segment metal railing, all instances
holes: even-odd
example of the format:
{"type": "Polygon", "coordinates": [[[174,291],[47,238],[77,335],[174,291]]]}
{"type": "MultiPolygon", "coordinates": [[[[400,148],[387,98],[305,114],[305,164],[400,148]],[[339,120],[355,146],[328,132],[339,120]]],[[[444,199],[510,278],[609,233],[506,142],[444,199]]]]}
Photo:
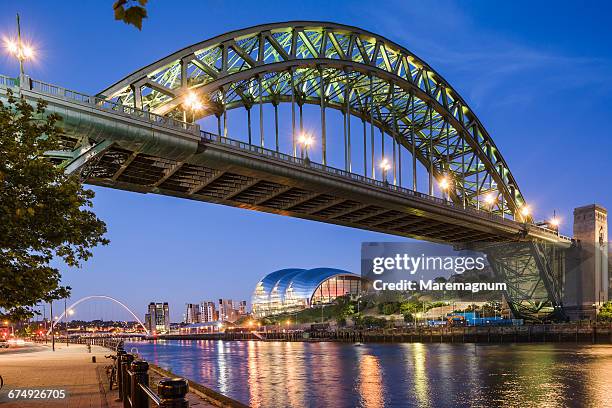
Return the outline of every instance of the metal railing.
{"type": "Polygon", "coordinates": [[[17,87],[19,84],[19,80],[16,78],[9,77],[4,75],[0,75],[0,86],[11,87],[17,87]]]}
{"type": "Polygon", "coordinates": [[[26,77],[21,80],[22,85],[18,79],[0,75],[0,86],[13,87],[21,86],[23,88],[34,91],[93,106],[100,109],[130,116],[155,124],[195,134],[199,133],[199,125],[156,114],[112,101],[106,99],[101,97],[88,95],[55,85],[26,77]]]}
{"type": "Polygon", "coordinates": [[[188,380],[181,378],[162,378],[157,384],[157,393],[150,388],[149,383],[149,366],[147,362],[142,360],[137,359],[136,355],[128,353],[120,346],[117,350],[116,368],[117,378],[117,385],[119,396],[119,400],[123,402],[123,408],[148,408],[151,403],[155,406],[166,408],[189,408],[189,403],[186,397],[189,390],[188,380]]]}
{"type": "MultiPolygon", "coordinates": [[[[336,176],[355,181],[384,190],[420,199],[442,206],[449,207],[456,210],[466,212],[507,225],[515,227],[524,223],[504,218],[491,212],[467,206],[460,205],[448,200],[440,198],[382,181],[373,179],[333,167],[324,165],[276,151],[237,140],[224,137],[205,131],[201,131],[202,138],[206,141],[253,153],[267,158],[271,158],[307,168],[312,169],[336,176]]],[[[571,238],[560,235],[555,231],[533,224],[529,224],[530,228],[535,228],[571,241],[571,238]]]]}

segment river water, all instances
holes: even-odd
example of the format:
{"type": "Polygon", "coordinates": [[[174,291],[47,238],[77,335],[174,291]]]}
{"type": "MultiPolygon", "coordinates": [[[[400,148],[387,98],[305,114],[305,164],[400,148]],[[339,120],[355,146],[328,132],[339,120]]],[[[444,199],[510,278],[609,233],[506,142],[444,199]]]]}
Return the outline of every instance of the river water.
{"type": "Polygon", "coordinates": [[[141,356],[149,361],[255,407],[528,407],[612,407],[612,346],[603,345],[583,346],[568,344],[526,344],[516,345],[432,344],[408,343],[355,345],[342,343],[267,342],[255,341],[166,341],[127,343],[126,350],[136,347],[141,356]]]}

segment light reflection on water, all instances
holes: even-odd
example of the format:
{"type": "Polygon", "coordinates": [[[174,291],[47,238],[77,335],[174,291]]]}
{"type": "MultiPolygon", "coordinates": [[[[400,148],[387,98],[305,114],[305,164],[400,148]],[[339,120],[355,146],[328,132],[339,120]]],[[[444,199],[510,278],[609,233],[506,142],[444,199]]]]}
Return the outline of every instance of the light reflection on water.
{"type": "Polygon", "coordinates": [[[596,407],[612,406],[612,346],[578,346],[558,344],[515,345],[431,344],[365,344],[358,346],[351,344],[323,343],[238,341],[161,341],[136,343],[141,355],[147,360],[255,407],[308,407],[323,406],[346,407],[492,407],[496,406],[513,407],[533,406],[547,407],[587,406],[596,407]]]}

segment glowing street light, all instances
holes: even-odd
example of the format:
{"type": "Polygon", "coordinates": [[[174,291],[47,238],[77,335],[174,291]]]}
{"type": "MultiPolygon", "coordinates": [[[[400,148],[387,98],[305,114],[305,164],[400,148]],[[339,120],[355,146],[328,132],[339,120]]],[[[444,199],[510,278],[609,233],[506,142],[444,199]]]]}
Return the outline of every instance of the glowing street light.
{"type": "Polygon", "coordinates": [[[184,103],[187,108],[191,111],[193,112],[201,110],[205,107],[204,106],[202,102],[198,96],[195,92],[189,92],[185,98],[184,103]]]}
{"type": "Polygon", "coordinates": [[[314,144],[314,138],[309,134],[304,132],[300,134],[298,138],[298,142],[301,146],[302,150],[302,159],[304,156],[304,150],[305,152],[305,156],[306,160],[309,160],[308,155],[308,148],[312,145],[314,144]]]}
{"type": "Polygon", "coordinates": [[[71,316],[75,314],[75,311],[73,309],[69,309],[68,311],[68,315],[71,316]]]}
{"type": "Polygon", "coordinates": [[[379,165],[379,166],[382,170],[382,177],[384,182],[387,183],[387,171],[391,169],[391,165],[387,159],[385,158],[383,159],[382,159],[379,165]]]}
{"type": "Polygon", "coordinates": [[[32,60],[35,56],[35,52],[33,48],[30,44],[24,44],[21,39],[20,20],[19,14],[17,14],[17,39],[8,38],[4,40],[4,45],[8,53],[18,59],[20,66],[20,75],[23,76],[24,74],[24,61],[28,60],[32,60]]]}
{"type": "Polygon", "coordinates": [[[450,187],[450,182],[448,178],[449,177],[444,176],[439,182],[439,188],[444,191],[448,190],[450,187]]]}
{"type": "Polygon", "coordinates": [[[524,219],[528,217],[530,214],[530,208],[525,204],[521,207],[520,212],[521,214],[524,219]]]}
{"type": "Polygon", "coordinates": [[[448,200],[450,195],[451,181],[451,180],[448,176],[444,176],[439,180],[438,184],[440,189],[444,194],[445,198],[448,200]]]}
{"type": "Polygon", "coordinates": [[[553,217],[549,222],[551,226],[556,227],[558,227],[560,225],[560,221],[557,217],[553,217]]]}

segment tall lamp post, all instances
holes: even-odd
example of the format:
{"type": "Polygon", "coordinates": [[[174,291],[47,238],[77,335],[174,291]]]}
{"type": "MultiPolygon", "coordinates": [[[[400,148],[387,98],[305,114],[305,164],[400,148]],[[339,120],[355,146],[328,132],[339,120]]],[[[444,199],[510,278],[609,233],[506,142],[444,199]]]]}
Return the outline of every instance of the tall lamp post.
{"type": "Polygon", "coordinates": [[[52,346],[52,350],[55,351],[55,345],[54,326],[53,307],[53,302],[51,299],[50,304],[50,310],[51,328],[52,346]]]}
{"type": "Polygon", "coordinates": [[[307,165],[311,162],[310,161],[308,154],[308,150],[310,146],[314,143],[314,138],[310,135],[306,133],[302,133],[298,138],[298,142],[301,146],[301,155],[307,165]],[[305,152],[305,156],[304,158],[304,154],[305,152]]]}
{"type": "Polygon", "coordinates": [[[387,173],[388,171],[391,167],[391,165],[387,159],[384,159],[380,162],[379,167],[381,168],[382,172],[382,178],[385,185],[389,184],[388,183],[387,178],[387,173]]]}
{"type": "Polygon", "coordinates": [[[451,183],[449,177],[445,176],[439,180],[439,187],[443,194],[443,196],[448,202],[450,199],[450,191],[451,183]]]}
{"type": "Polygon", "coordinates": [[[34,58],[34,51],[32,47],[28,44],[24,44],[21,37],[20,20],[19,13],[16,17],[17,23],[17,37],[16,41],[12,39],[5,40],[5,46],[8,52],[12,55],[18,59],[20,67],[20,81],[24,78],[25,74],[24,67],[24,61],[34,58]]]}

